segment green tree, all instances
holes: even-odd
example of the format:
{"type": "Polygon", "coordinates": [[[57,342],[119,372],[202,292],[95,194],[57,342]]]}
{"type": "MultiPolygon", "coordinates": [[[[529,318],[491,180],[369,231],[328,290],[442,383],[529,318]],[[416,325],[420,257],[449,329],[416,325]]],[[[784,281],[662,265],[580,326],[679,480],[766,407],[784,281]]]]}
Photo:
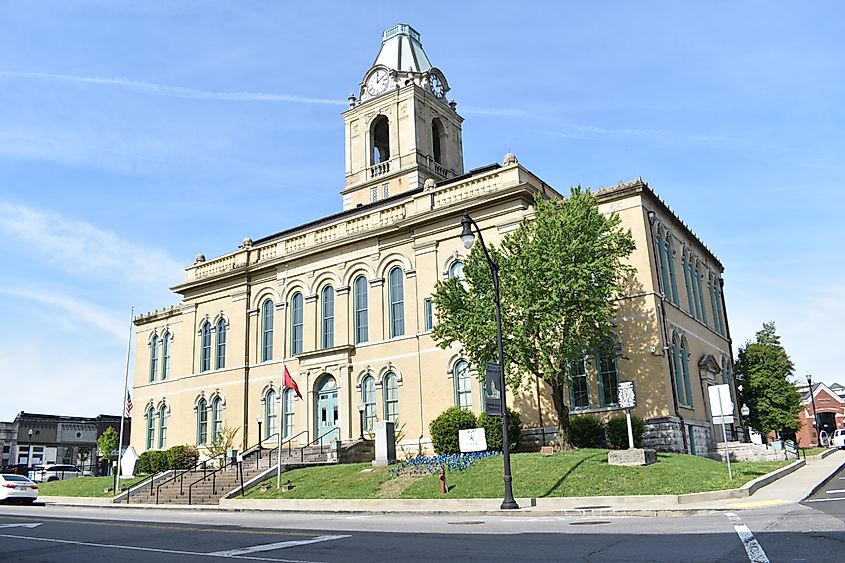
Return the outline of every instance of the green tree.
{"type": "Polygon", "coordinates": [[[224,426],[213,438],[212,442],[208,445],[207,450],[210,457],[215,457],[219,455],[225,455],[233,448],[235,437],[239,431],[239,427],[231,428],[224,426]]]}
{"type": "Polygon", "coordinates": [[[107,427],[97,440],[98,453],[101,458],[105,458],[112,461],[117,459],[118,441],[118,432],[112,427],[107,427]]]}
{"type": "Polygon", "coordinates": [[[794,365],[780,342],[780,338],[776,333],[775,322],[763,323],[763,327],[755,336],[755,341],[749,341],[739,349],[736,367],[737,377],[740,381],[742,388],[740,395],[741,404],[746,404],[750,410],[750,426],[763,433],[774,431],[799,429],[798,415],[800,411],[800,394],[790,379],[794,371],[794,365]]]}
{"type": "MultiPolygon", "coordinates": [[[[578,360],[611,332],[615,313],[615,299],[622,294],[625,281],[633,269],[623,263],[636,246],[629,230],[622,230],[618,214],[605,215],[599,212],[595,195],[577,186],[565,200],[537,200],[534,217],[504,238],[500,249],[489,247],[499,265],[506,380],[514,391],[539,377],[550,385],[559,428],[558,446],[569,447],[569,414],[566,367],[569,362],[578,360]]],[[[438,283],[433,298],[438,320],[432,335],[442,348],[459,341],[474,364],[480,366],[497,358],[492,278],[482,250],[478,244],[471,249],[464,266],[465,281],[451,279],[438,283]]]]}

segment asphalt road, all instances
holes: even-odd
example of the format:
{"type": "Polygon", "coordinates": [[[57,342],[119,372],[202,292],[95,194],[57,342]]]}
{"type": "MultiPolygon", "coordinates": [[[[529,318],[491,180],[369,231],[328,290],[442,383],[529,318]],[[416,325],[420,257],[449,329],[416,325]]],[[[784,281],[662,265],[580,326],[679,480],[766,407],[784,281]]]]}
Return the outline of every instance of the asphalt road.
{"type": "MultiPolygon", "coordinates": [[[[845,465],[838,472],[833,475],[812,495],[801,504],[808,506],[840,519],[845,523],[845,465]]],[[[845,560],[845,546],[843,549],[843,560],[845,560]]]]}
{"type": "Polygon", "coordinates": [[[0,506],[0,561],[75,563],[104,561],[206,562],[223,558],[250,561],[350,562],[479,560],[484,561],[729,561],[845,561],[845,529],[841,520],[811,506],[792,505],[744,511],[735,515],[723,513],[681,518],[610,517],[578,518],[516,514],[504,516],[437,515],[344,515],[97,508],[0,506]]]}

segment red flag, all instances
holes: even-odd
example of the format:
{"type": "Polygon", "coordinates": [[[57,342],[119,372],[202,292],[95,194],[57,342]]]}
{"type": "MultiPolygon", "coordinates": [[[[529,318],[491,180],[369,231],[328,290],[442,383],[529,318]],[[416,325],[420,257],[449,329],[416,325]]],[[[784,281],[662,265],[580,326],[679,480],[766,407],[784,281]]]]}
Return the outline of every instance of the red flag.
{"type": "Polygon", "coordinates": [[[291,376],[286,366],[284,366],[284,379],[283,384],[284,388],[289,388],[293,389],[298,397],[302,400],[302,396],[296,383],[291,376]]]}

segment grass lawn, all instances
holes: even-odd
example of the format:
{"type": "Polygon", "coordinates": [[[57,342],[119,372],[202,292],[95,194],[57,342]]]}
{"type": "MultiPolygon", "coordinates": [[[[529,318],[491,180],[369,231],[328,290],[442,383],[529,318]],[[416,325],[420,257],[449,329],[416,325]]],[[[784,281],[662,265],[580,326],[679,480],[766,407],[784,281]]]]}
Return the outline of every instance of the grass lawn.
{"type": "MultiPolygon", "coordinates": [[[[626,467],[612,466],[607,463],[607,450],[583,449],[577,451],[556,453],[547,457],[534,452],[511,455],[514,495],[518,497],[557,497],[580,496],[677,494],[737,488],[749,481],[784,466],[790,462],[732,462],[734,480],[728,480],[726,464],[701,457],[682,454],[658,453],[658,463],[644,467],[626,467]]],[[[317,467],[289,471],[283,474],[282,482],[292,481],[294,488],[286,493],[275,488],[275,478],[265,481],[269,489],[262,493],[259,486],[246,493],[248,498],[496,498],[503,493],[503,464],[501,455],[479,460],[464,472],[447,471],[448,494],[441,496],[438,475],[414,476],[403,474],[392,478],[388,467],[373,468],[366,464],[317,467]]]]}
{"type": "MultiPolygon", "coordinates": [[[[39,495],[48,496],[93,497],[114,497],[112,489],[114,482],[113,477],[103,476],[101,477],[81,477],[45,483],[38,483],[39,495]]],[[[121,489],[130,487],[148,477],[142,476],[126,479],[120,479],[120,485],[121,489]]]]}

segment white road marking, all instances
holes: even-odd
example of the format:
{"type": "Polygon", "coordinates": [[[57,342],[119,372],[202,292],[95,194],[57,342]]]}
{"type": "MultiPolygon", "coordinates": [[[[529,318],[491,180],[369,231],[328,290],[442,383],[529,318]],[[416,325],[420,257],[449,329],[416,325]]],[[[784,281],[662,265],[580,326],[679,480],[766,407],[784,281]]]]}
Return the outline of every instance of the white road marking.
{"type": "Polygon", "coordinates": [[[41,523],[17,523],[13,524],[0,524],[0,528],[31,528],[29,529],[35,528],[41,525],[41,523]]]}
{"type": "Polygon", "coordinates": [[[845,493],[845,489],[833,489],[835,490],[830,490],[826,491],[826,494],[836,494],[845,493]]]}
{"type": "Polygon", "coordinates": [[[227,557],[246,555],[251,553],[281,549],[341,539],[351,537],[348,535],[324,535],[305,540],[293,540],[253,546],[244,548],[207,553],[208,556],[227,557]]]}
{"type": "Polygon", "coordinates": [[[845,497],[838,497],[840,498],[836,498],[814,499],[809,499],[804,502],[824,502],[837,501],[841,501],[845,500],[845,497]]]}
{"type": "MultiPolygon", "coordinates": [[[[104,544],[49,538],[44,538],[29,536],[21,536],[6,534],[0,534],[0,538],[16,539],[52,543],[90,547],[116,549],[169,554],[199,556],[218,557],[226,557],[210,553],[197,552],[178,550],[173,550],[158,548],[104,544]]],[[[283,559],[242,555],[244,556],[229,556],[232,558],[280,563],[321,563],[323,562],[305,560],[283,559]]]]}
{"type": "Polygon", "coordinates": [[[764,551],[747,526],[741,523],[740,517],[733,513],[724,513],[734,525],[735,530],[742,542],[751,563],[770,563],[764,551]]]}

